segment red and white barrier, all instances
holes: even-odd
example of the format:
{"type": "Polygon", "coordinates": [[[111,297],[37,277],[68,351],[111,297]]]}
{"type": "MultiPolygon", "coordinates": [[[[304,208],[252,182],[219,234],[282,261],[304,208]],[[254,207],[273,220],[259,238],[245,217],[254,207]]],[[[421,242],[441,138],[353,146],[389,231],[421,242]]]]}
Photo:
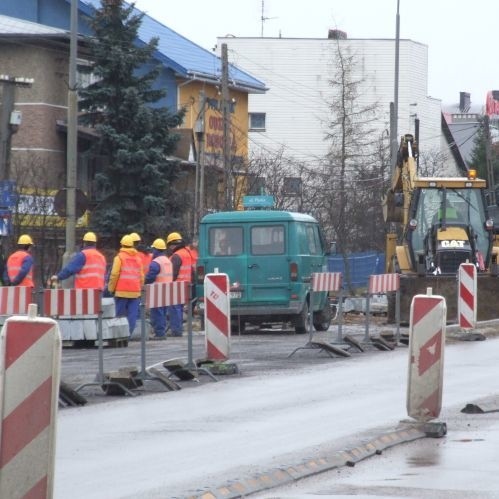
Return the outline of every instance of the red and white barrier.
{"type": "Polygon", "coordinates": [[[475,265],[471,263],[463,263],[459,265],[458,278],[458,310],[459,326],[464,329],[472,329],[476,327],[477,321],[477,270],[475,265]]]}
{"type": "Polygon", "coordinates": [[[230,338],[231,334],[230,319],[230,310],[229,279],[227,274],[206,274],[204,282],[205,312],[204,310],[205,324],[206,351],[207,359],[212,360],[228,360],[230,352],[230,338]]]}
{"type": "Polygon", "coordinates": [[[28,313],[28,306],[30,303],[34,303],[33,296],[33,290],[31,287],[23,286],[13,286],[11,287],[0,287],[0,315],[11,315],[18,314],[23,315],[28,313]]]}
{"type": "Polygon", "coordinates": [[[100,313],[102,308],[101,299],[102,290],[97,289],[50,289],[44,290],[43,296],[44,304],[44,315],[49,316],[68,316],[91,315],[96,315],[100,313]]]}
{"type": "Polygon", "coordinates": [[[56,416],[58,399],[61,347],[61,338],[57,323],[53,319],[36,317],[36,305],[31,305],[29,317],[14,316],[7,319],[0,334],[1,355],[0,362],[0,391],[2,395],[0,402],[1,428],[0,433],[0,498],[51,498],[53,494],[53,484],[56,416]]]}
{"type": "Polygon", "coordinates": [[[336,292],[340,290],[342,285],[342,272],[323,272],[321,273],[312,273],[312,291],[317,292],[331,291],[336,292]]]}
{"type": "Polygon", "coordinates": [[[369,279],[368,294],[382,294],[390,292],[397,292],[400,288],[400,274],[392,273],[386,274],[370,275],[369,279]]]}
{"type": "Polygon", "coordinates": [[[190,298],[189,293],[189,283],[184,281],[174,281],[176,282],[162,283],[154,283],[145,286],[145,306],[147,309],[175,305],[184,304],[188,302],[190,298]]]}
{"type": "Polygon", "coordinates": [[[410,311],[408,388],[407,393],[407,411],[409,416],[420,422],[426,422],[437,417],[440,413],[442,400],[443,380],[443,364],[447,307],[444,296],[429,295],[417,295],[413,297],[410,311]]]}

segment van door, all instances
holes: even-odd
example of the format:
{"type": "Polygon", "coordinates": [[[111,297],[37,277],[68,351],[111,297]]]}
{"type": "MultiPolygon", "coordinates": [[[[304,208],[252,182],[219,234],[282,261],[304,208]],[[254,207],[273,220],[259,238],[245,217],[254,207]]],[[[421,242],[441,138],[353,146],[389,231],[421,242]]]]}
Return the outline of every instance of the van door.
{"type": "MultiPolygon", "coordinates": [[[[208,272],[213,272],[218,268],[218,272],[225,273],[229,276],[229,282],[232,287],[237,283],[245,283],[247,278],[247,266],[246,255],[244,247],[244,231],[243,226],[239,225],[232,226],[224,225],[219,226],[210,226],[208,230],[208,249],[210,268],[205,269],[208,272]]],[[[241,293],[237,291],[233,298],[240,298],[241,293]]]]}
{"type": "Polygon", "coordinates": [[[247,304],[266,304],[270,307],[274,305],[288,305],[290,294],[288,247],[288,223],[254,223],[249,226],[249,249],[247,257],[248,277],[248,289],[246,293],[247,304]]]}

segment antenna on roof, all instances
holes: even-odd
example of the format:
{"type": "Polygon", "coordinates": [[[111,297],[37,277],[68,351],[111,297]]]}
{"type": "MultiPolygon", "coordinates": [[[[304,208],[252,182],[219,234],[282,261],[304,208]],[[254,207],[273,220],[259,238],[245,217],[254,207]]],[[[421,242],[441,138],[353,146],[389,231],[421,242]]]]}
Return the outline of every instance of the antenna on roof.
{"type": "Polygon", "coordinates": [[[264,35],[264,24],[266,20],[276,19],[278,17],[266,17],[264,14],[264,0],[262,0],[261,5],[261,37],[265,36],[264,35]]]}

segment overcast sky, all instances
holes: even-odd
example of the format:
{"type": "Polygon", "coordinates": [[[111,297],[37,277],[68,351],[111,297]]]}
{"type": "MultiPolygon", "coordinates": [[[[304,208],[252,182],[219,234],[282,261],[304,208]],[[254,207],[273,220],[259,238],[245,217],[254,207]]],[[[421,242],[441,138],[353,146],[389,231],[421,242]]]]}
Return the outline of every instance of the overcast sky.
{"type": "MultiPolygon", "coordinates": [[[[444,104],[457,102],[460,91],[470,91],[472,104],[483,105],[488,90],[499,89],[499,66],[497,52],[499,33],[499,0],[400,0],[400,37],[423,43],[429,46],[429,70],[428,95],[442,99],[444,104]]],[[[397,0],[264,0],[264,36],[310,38],[326,37],[329,28],[336,27],[347,32],[349,38],[394,38],[397,0]]],[[[207,49],[214,47],[217,37],[229,34],[236,36],[262,36],[262,0],[136,0],[136,6],[178,33],[207,49]]]]}

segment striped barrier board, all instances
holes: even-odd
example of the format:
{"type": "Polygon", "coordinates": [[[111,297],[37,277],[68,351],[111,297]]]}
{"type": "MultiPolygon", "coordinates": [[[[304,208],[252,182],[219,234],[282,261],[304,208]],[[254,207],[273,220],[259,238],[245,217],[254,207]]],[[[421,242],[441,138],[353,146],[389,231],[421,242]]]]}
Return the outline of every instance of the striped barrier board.
{"type": "Polygon", "coordinates": [[[18,314],[22,315],[27,314],[29,304],[34,303],[33,296],[33,290],[31,287],[21,286],[12,286],[10,287],[0,287],[0,315],[13,315],[18,314]]]}
{"type": "Polygon", "coordinates": [[[230,308],[229,279],[227,274],[207,274],[204,279],[205,315],[205,329],[206,355],[208,360],[228,360],[230,352],[230,338],[231,334],[230,319],[230,308]]]}
{"type": "Polygon", "coordinates": [[[315,292],[331,291],[336,292],[340,290],[342,285],[342,272],[322,272],[320,273],[312,273],[312,290],[315,292]]]}
{"type": "Polygon", "coordinates": [[[162,283],[155,283],[146,285],[145,306],[148,309],[174,305],[186,304],[190,300],[189,283],[184,281],[174,281],[176,282],[162,283]]]}
{"type": "Polygon", "coordinates": [[[477,321],[477,270],[475,265],[471,263],[463,263],[459,265],[458,278],[458,310],[459,326],[464,329],[472,329],[476,327],[477,321]]]}
{"type": "Polygon", "coordinates": [[[415,295],[412,301],[410,313],[409,346],[409,361],[407,395],[407,411],[409,416],[420,422],[426,422],[437,417],[440,413],[442,401],[443,377],[443,363],[447,309],[444,297],[435,295],[415,295]]]}
{"type": "Polygon", "coordinates": [[[0,379],[1,383],[0,412],[1,419],[0,440],[0,498],[25,498],[48,499],[53,497],[53,487],[56,417],[58,401],[61,349],[61,339],[58,325],[53,319],[36,317],[36,305],[32,305],[35,313],[26,317],[14,316],[7,319],[0,334],[1,355],[0,362],[0,379]]]}
{"type": "Polygon", "coordinates": [[[400,274],[392,273],[386,274],[370,275],[369,278],[368,294],[381,294],[391,292],[397,292],[400,288],[400,274]]]}
{"type": "Polygon", "coordinates": [[[96,315],[100,313],[102,308],[101,297],[102,291],[99,289],[73,289],[45,289],[43,295],[44,311],[44,316],[68,316],[91,315],[96,315]]]}

